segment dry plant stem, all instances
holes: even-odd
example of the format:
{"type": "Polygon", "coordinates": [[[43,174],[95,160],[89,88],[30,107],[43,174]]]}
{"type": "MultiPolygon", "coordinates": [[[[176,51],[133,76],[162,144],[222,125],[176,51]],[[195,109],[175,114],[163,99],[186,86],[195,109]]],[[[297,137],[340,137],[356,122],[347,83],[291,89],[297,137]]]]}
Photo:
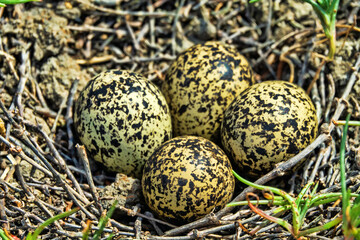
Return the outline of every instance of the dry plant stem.
{"type": "Polygon", "coordinates": [[[326,149],[321,149],[320,152],[319,156],[318,156],[315,164],[309,179],[308,182],[314,182],[316,175],[319,171],[319,167],[320,165],[323,161],[323,159],[330,155],[331,151],[331,145],[330,145],[325,148],[326,149]]]}
{"type": "MultiPolygon", "coordinates": [[[[35,113],[36,113],[40,114],[46,117],[55,118],[56,118],[57,113],[46,107],[36,106],[34,106],[34,109],[35,113]]],[[[61,116],[60,116],[61,118],[63,117],[61,116]]]]}
{"type": "Polygon", "coordinates": [[[31,78],[31,81],[34,83],[37,97],[40,102],[42,107],[51,111],[48,106],[44,98],[41,90],[37,80],[35,79],[37,78],[31,78]]]}
{"type": "Polygon", "coordinates": [[[124,16],[128,16],[128,15],[132,16],[145,17],[153,17],[158,18],[167,17],[171,17],[175,16],[175,13],[171,12],[152,12],[132,11],[128,11],[114,10],[109,8],[101,7],[98,6],[94,4],[90,3],[90,1],[84,0],[75,0],[79,3],[81,3],[99,11],[113,15],[124,16]]]}
{"type": "MultiPolygon", "coordinates": [[[[333,186],[333,177],[335,177],[335,173],[334,166],[332,161],[329,161],[325,164],[329,166],[327,173],[326,182],[325,180],[326,186],[330,187],[333,186]]],[[[333,139],[332,138],[331,144],[332,148],[331,155],[331,159],[333,159],[335,158],[337,153],[335,140],[333,139]]]]}
{"type": "MultiPolygon", "coordinates": [[[[72,228],[74,230],[83,230],[83,226],[81,226],[73,224],[62,222],[62,225],[67,228],[72,228]]],[[[94,224],[98,224],[98,222],[97,221],[93,221],[91,226],[91,230],[99,230],[99,227],[95,226],[94,225],[94,224]]],[[[113,232],[112,230],[108,228],[104,228],[104,232],[110,233],[113,232]]],[[[81,233],[80,238],[82,238],[83,237],[81,233]]]]}
{"type": "Polygon", "coordinates": [[[150,236],[148,237],[147,238],[147,239],[152,240],[188,240],[195,239],[195,237],[193,236],[173,236],[169,237],[163,236],[150,236]]]}
{"type": "Polygon", "coordinates": [[[292,37],[298,34],[310,33],[313,32],[313,29],[302,29],[304,30],[300,30],[292,32],[286,35],[271,45],[269,49],[259,58],[257,60],[253,65],[253,68],[261,62],[265,60],[271,52],[275,49],[282,43],[292,37]]]}
{"type": "Polygon", "coordinates": [[[295,44],[288,49],[287,48],[286,52],[282,52],[280,56],[280,62],[278,70],[277,79],[282,79],[281,75],[282,71],[282,62],[286,62],[289,66],[290,70],[290,76],[288,81],[292,83],[293,83],[294,77],[295,68],[293,63],[290,58],[286,57],[293,51],[297,51],[300,48],[307,45],[308,44],[306,41],[305,43],[299,44],[295,44]]]}
{"type": "MultiPolygon", "coordinates": [[[[154,18],[150,18],[149,24],[150,40],[150,44],[152,45],[156,44],[155,37],[155,20],[154,18]]],[[[148,7],[148,11],[151,13],[154,12],[154,7],[152,3],[152,1],[149,1],[148,7]]],[[[149,68],[151,72],[153,68],[153,63],[151,62],[150,61],[149,68]]],[[[153,57],[154,55],[154,50],[151,50],[150,53],[150,57],[153,57]]]]}
{"type": "Polygon", "coordinates": [[[127,34],[127,31],[123,29],[114,29],[102,27],[98,27],[84,24],[85,25],[79,26],[67,26],[66,28],[70,30],[78,31],[83,32],[97,32],[106,33],[115,34],[119,36],[123,36],[127,34]]]}
{"type": "Polygon", "coordinates": [[[360,27],[358,27],[351,25],[337,24],[336,27],[343,28],[348,28],[354,30],[358,32],[360,32],[360,27]]]}
{"type": "Polygon", "coordinates": [[[326,62],[326,59],[323,59],[321,63],[320,64],[320,65],[317,70],[314,77],[313,77],[312,81],[309,86],[306,92],[309,96],[311,90],[319,77],[320,73],[324,66],[326,62]]]}
{"type": "MultiPolygon", "coordinates": [[[[120,223],[112,219],[109,219],[109,221],[111,224],[111,225],[116,227],[116,228],[128,231],[134,231],[134,228],[120,223]]],[[[129,234],[133,235],[133,233],[131,233],[129,234]]]]}
{"type": "Polygon", "coordinates": [[[79,79],[75,79],[71,86],[68,97],[67,102],[67,107],[65,116],[66,128],[67,133],[68,137],[68,150],[70,151],[72,159],[75,159],[74,154],[74,140],[73,133],[71,127],[73,123],[72,113],[73,111],[73,104],[76,91],[78,87],[79,81],[79,79]]]}
{"type": "Polygon", "coordinates": [[[136,218],[134,226],[135,230],[135,239],[141,239],[141,234],[142,230],[141,232],[142,226],[142,219],[141,217],[137,217],[137,220],[136,218]]]}
{"type": "MultiPolygon", "coordinates": [[[[9,54],[4,51],[2,42],[2,38],[0,38],[0,50],[2,51],[2,55],[4,55],[6,59],[7,63],[9,66],[9,67],[14,75],[17,81],[18,79],[18,82],[20,78],[19,77],[17,71],[16,71],[13,63],[14,61],[14,57],[13,57],[9,54]]],[[[0,8],[0,9],[4,9],[2,8],[0,8]]]]}
{"type": "Polygon", "coordinates": [[[329,80],[328,89],[328,104],[327,104],[325,112],[324,117],[325,122],[329,122],[330,121],[329,116],[331,109],[332,103],[333,105],[333,99],[334,101],[336,91],[335,90],[335,83],[333,78],[331,74],[327,74],[327,79],[329,80]]]}
{"type": "Polygon", "coordinates": [[[322,110],[323,108],[321,106],[321,99],[319,95],[319,91],[317,83],[315,83],[311,91],[312,95],[312,99],[315,106],[317,118],[318,120],[318,122],[319,124],[322,118],[322,110]]]}
{"type": "Polygon", "coordinates": [[[180,0],[180,3],[176,11],[176,12],[173,23],[172,28],[172,36],[171,40],[172,50],[172,54],[175,55],[176,53],[176,41],[177,25],[180,11],[184,4],[185,0],[180,0]]]}
{"type": "MultiPolygon", "coordinates": [[[[265,65],[274,79],[278,79],[276,77],[276,74],[272,67],[268,62],[269,61],[264,60],[266,61],[264,61],[265,65]]],[[[260,57],[264,56],[264,54],[262,50],[261,49],[257,49],[259,50],[257,51],[260,57]]]]}
{"type": "MultiPolygon", "coordinates": [[[[21,165],[17,164],[15,166],[15,171],[18,179],[22,188],[26,194],[28,198],[29,199],[33,200],[40,209],[44,211],[47,215],[47,217],[53,217],[53,216],[49,210],[43,205],[41,201],[38,201],[38,199],[32,193],[29,189],[23,177],[23,175],[21,171],[20,166],[21,165]]],[[[58,222],[54,222],[54,223],[58,229],[62,230],[62,228],[58,222]]],[[[17,158],[19,158],[18,156],[17,158]]]]}
{"type": "MultiPolygon", "coordinates": [[[[270,172],[257,180],[255,183],[261,185],[263,185],[277,177],[284,175],[286,171],[290,170],[304,158],[321,144],[330,140],[331,140],[331,133],[335,126],[333,123],[330,123],[327,133],[323,133],[318,136],[313,142],[302,151],[298,154],[289,160],[280,164],[274,169],[270,172]]],[[[196,221],[165,232],[165,236],[172,236],[180,234],[184,232],[188,232],[189,230],[205,226],[210,223],[218,223],[221,217],[233,210],[234,207],[228,207],[224,208],[211,217],[207,216],[201,219],[196,221]],[[213,221],[212,218],[216,218],[213,221]]],[[[360,67],[360,55],[359,55],[354,67],[353,72],[349,79],[348,83],[342,96],[342,99],[347,99],[356,80],[360,67]]],[[[248,187],[232,200],[232,202],[240,201],[245,199],[247,193],[254,191],[254,188],[248,187]]],[[[341,114],[344,110],[345,106],[344,102],[339,102],[332,119],[338,120],[341,114]]]]}
{"type": "Polygon", "coordinates": [[[326,96],[325,79],[325,75],[323,71],[321,71],[320,74],[319,85],[318,90],[319,88],[320,99],[321,105],[321,109],[325,109],[326,101],[326,96]]]}
{"type": "Polygon", "coordinates": [[[122,206],[118,206],[116,207],[123,211],[127,213],[127,215],[131,216],[135,216],[142,217],[142,218],[157,222],[164,225],[174,228],[178,227],[174,225],[164,221],[148,216],[144,214],[142,214],[138,212],[127,208],[122,206]]]}
{"type": "Polygon", "coordinates": [[[53,175],[56,181],[58,186],[61,186],[78,207],[79,206],[84,213],[91,219],[95,220],[97,218],[87,210],[84,207],[78,200],[73,193],[76,192],[65,182],[64,182],[60,175],[47,160],[33,145],[27,135],[29,134],[25,131],[20,135],[18,136],[34,153],[45,165],[50,171],[53,175]]]}
{"type": "Polygon", "coordinates": [[[88,182],[92,196],[99,210],[99,212],[103,212],[102,206],[101,205],[99,201],[99,199],[93,179],[90,167],[89,161],[87,157],[86,151],[84,146],[80,146],[78,143],[75,147],[76,147],[78,154],[78,155],[80,159],[83,164],[85,173],[86,173],[87,182],[88,182]]]}
{"type": "MultiPolygon", "coordinates": [[[[78,182],[72,173],[69,169],[64,159],[62,158],[57,150],[54,145],[52,141],[47,135],[46,133],[39,128],[37,128],[37,131],[43,136],[46,141],[47,145],[50,149],[59,164],[60,168],[65,171],[68,176],[74,185],[76,189],[80,195],[84,195],[84,194],[78,182]]],[[[87,204],[88,204],[88,202],[84,202],[87,204]]]]}
{"type": "Polygon", "coordinates": [[[301,70],[299,73],[297,84],[298,85],[301,87],[303,87],[304,81],[304,76],[307,71],[308,63],[310,59],[311,53],[312,51],[313,53],[314,44],[313,44],[316,38],[316,37],[315,33],[314,36],[308,41],[306,45],[309,47],[305,50],[305,57],[302,65],[301,70]]]}
{"type": "Polygon", "coordinates": [[[25,84],[28,78],[27,77],[27,71],[30,66],[29,67],[30,62],[29,57],[29,53],[27,50],[30,46],[32,44],[28,44],[26,48],[22,51],[21,56],[21,64],[19,68],[20,72],[20,77],[16,92],[9,110],[14,110],[17,106],[18,110],[19,108],[20,116],[23,116],[23,108],[21,103],[22,95],[23,92],[25,87],[25,84]]]}
{"type": "Polygon", "coordinates": [[[46,175],[51,178],[53,177],[53,174],[48,170],[42,166],[37,163],[37,162],[33,160],[29,157],[26,155],[24,151],[21,151],[19,154],[20,157],[24,160],[29,163],[34,167],[41,171],[46,175]]]}
{"type": "Polygon", "coordinates": [[[2,198],[0,200],[0,217],[2,224],[1,223],[2,228],[7,229],[11,228],[10,227],[10,224],[9,224],[7,215],[4,207],[5,205],[5,197],[4,199],[1,195],[2,198]]]}
{"type": "MultiPolygon", "coordinates": [[[[139,63],[142,62],[150,62],[155,61],[153,62],[162,61],[172,61],[176,59],[176,57],[177,56],[173,55],[172,56],[166,55],[150,57],[139,57],[133,56],[135,57],[121,59],[115,58],[112,57],[112,61],[118,64],[139,63]]],[[[79,64],[81,64],[80,62],[79,64]]]]}
{"type": "MultiPolygon", "coordinates": [[[[164,234],[162,230],[160,228],[155,221],[148,219],[148,220],[150,223],[154,228],[157,234],[158,235],[160,236],[164,234]]],[[[154,216],[151,212],[147,211],[144,213],[147,217],[154,218],[154,216]]]]}
{"type": "MultiPolygon", "coordinates": [[[[140,45],[140,41],[141,42],[145,39],[145,35],[148,34],[149,30],[149,24],[147,23],[148,24],[143,24],[143,26],[140,31],[139,30],[136,38],[136,43],[137,41],[140,45]]],[[[151,71],[151,68],[148,69],[151,71]]]]}
{"type": "MultiPolygon", "coordinates": [[[[245,35],[243,34],[246,33],[246,32],[255,30],[255,28],[253,27],[245,26],[238,28],[236,32],[229,36],[224,39],[226,42],[233,39],[238,38],[239,41],[245,40],[249,40],[245,38],[241,35],[245,35]]],[[[251,40],[247,41],[244,41],[249,44],[247,45],[253,45],[257,43],[253,42],[252,43],[253,39],[252,38],[252,42],[251,40]]]]}
{"type": "Polygon", "coordinates": [[[271,32],[271,28],[273,13],[272,8],[273,10],[273,1],[271,0],[268,1],[269,4],[267,16],[267,22],[266,27],[264,33],[265,40],[268,40],[271,36],[272,35],[271,32]]]}
{"type": "MultiPolygon", "coordinates": [[[[293,83],[294,79],[294,65],[291,61],[290,59],[286,58],[286,56],[284,56],[288,53],[282,53],[280,56],[280,61],[282,62],[286,62],[289,66],[290,70],[290,74],[288,82],[293,83]]],[[[279,64],[278,72],[277,75],[277,79],[282,79],[281,75],[282,69],[282,64],[279,64]]]]}
{"type": "Polygon", "coordinates": [[[210,234],[212,234],[218,232],[232,229],[236,227],[235,223],[229,223],[231,224],[227,224],[210,228],[205,230],[197,231],[199,230],[193,230],[193,235],[197,238],[203,238],[210,234]]]}
{"type": "Polygon", "coordinates": [[[53,123],[53,126],[52,126],[50,135],[52,140],[54,140],[57,126],[58,124],[59,119],[61,116],[61,114],[63,110],[65,107],[66,102],[66,98],[63,98],[62,102],[61,103],[58,111],[56,115],[55,119],[53,123]]]}
{"type": "Polygon", "coordinates": [[[132,29],[128,21],[129,17],[125,17],[125,21],[126,27],[131,39],[132,39],[133,45],[136,51],[140,51],[141,49],[139,43],[137,42],[136,37],[133,30],[132,29]]]}

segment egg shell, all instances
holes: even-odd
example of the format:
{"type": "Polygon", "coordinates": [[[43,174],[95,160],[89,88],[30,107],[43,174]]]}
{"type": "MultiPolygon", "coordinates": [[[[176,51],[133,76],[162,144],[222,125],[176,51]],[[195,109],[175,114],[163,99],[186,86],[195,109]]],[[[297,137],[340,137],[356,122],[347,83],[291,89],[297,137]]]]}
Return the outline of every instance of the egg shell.
{"type": "Polygon", "coordinates": [[[316,138],[318,127],[318,122],[314,105],[309,97],[302,88],[286,81],[266,81],[252,86],[237,96],[226,111],[222,125],[221,132],[222,144],[228,154],[240,168],[243,173],[252,177],[258,177],[272,170],[278,162],[287,160],[294,156],[310,144],[316,138]]]}
{"type": "Polygon", "coordinates": [[[158,148],[145,164],[142,180],[143,193],[147,204],[158,216],[164,219],[175,222],[186,222],[198,219],[209,213],[217,207],[221,208],[230,200],[233,194],[235,182],[233,177],[231,163],[224,151],[211,141],[201,137],[191,136],[182,136],[171,139],[158,148]]]}
{"type": "Polygon", "coordinates": [[[97,161],[101,162],[111,170],[139,178],[142,172],[142,168],[145,162],[151,155],[162,143],[171,138],[172,134],[171,118],[165,98],[156,86],[139,74],[121,70],[109,70],[98,75],[89,81],[87,85],[81,92],[76,102],[74,116],[74,123],[76,131],[81,141],[92,157],[97,161]]]}
{"type": "Polygon", "coordinates": [[[224,111],[236,96],[248,87],[254,83],[253,72],[246,58],[239,53],[236,49],[228,45],[214,41],[201,44],[195,45],[180,54],[167,71],[166,78],[161,88],[168,103],[171,112],[174,134],[175,136],[186,135],[192,135],[201,136],[216,142],[220,139],[220,128],[223,117],[224,111]]]}

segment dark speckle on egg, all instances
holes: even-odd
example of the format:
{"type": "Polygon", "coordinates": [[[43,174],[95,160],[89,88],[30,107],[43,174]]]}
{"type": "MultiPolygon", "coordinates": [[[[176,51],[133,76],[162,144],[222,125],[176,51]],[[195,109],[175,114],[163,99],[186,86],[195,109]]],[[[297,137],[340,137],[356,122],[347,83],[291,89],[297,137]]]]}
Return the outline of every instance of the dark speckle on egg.
{"type": "Polygon", "coordinates": [[[111,170],[137,177],[141,176],[142,168],[145,162],[155,149],[172,136],[171,117],[166,101],[159,89],[149,81],[140,75],[129,71],[113,70],[109,70],[94,77],[81,92],[75,104],[74,123],[76,131],[81,141],[94,159],[101,162],[111,170]]]}
{"type": "Polygon", "coordinates": [[[223,151],[216,145],[212,142],[202,137],[188,136],[183,136],[174,138],[166,142],[154,152],[145,165],[142,180],[143,193],[147,204],[157,215],[164,219],[177,222],[186,222],[201,218],[215,209],[223,207],[231,198],[234,190],[234,178],[231,172],[232,168],[229,160],[223,151]]]}
{"type": "Polygon", "coordinates": [[[165,81],[162,85],[162,91],[169,105],[172,117],[175,136],[186,135],[192,135],[201,136],[214,141],[218,141],[220,127],[224,112],[227,107],[238,94],[254,83],[252,70],[246,58],[240,54],[237,50],[227,45],[215,41],[196,45],[191,47],[179,55],[172,64],[167,72],[165,81]]]}
{"type": "Polygon", "coordinates": [[[285,81],[266,81],[259,84],[253,85],[236,97],[224,114],[224,119],[221,129],[221,137],[222,143],[226,151],[240,168],[244,174],[253,177],[258,177],[272,170],[278,162],[285,161],[294,156],[311,143],[316,137],[318,125],[315,108],[311,100],[304,90],[296,85],[285,81]]]}

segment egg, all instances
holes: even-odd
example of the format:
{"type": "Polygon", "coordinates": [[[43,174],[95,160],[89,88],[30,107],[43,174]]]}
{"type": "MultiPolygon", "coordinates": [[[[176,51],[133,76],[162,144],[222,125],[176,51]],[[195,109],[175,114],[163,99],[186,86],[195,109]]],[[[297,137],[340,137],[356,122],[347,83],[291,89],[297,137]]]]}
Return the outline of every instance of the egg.
{"type": "Polygon", "coordinates": [[[316,138],[318,127],[318,122],[315,108],[311,100],[302,88],[286,81],[267,81],[251,86],[234,99],[224,114],[224,118],[221,129],[221,137],[223,146],[228,154],[239,167],[242,173],[251,177],[258,177],[265,174],[273,169],[277,163],[287,160],[294,156],[310,144],[316,138]]]}
{"type": "Polygon", "coordinates": [[[180,54],[168,69],[165,80],[162,85],[161,89],[169,105],[172,117],[174,136],[189,135],[193,135],[200,136],[218,142],[220,135],[220,128],[224,112],[228,106],[237,95],[254,83],[254,79],[252,70],[246,58],[239,53],[235,48],[220,42],[213,41],[192,46],[180,54]]]}
{"type": "Polygon", "coordinates": [[[142,168],[145,162],[160,145],[172,137],[171,116],[165,98],[156,86],[139,74],[128,71],[120,70],[109,70],[98,75],[91,79],[86,86],[81,92],[75,104],[74,121],[75,128],[79,138],[94,160],[101,162],[110,170],[140,178],[142,172],[142,168]]]}
{"type": "Polygon", "coordinates": [[[180,136],[172,139],[166,142],[156,150],[146,163],[144,167],[144,172],[142,178],[142,188],[144,197],[147,204],[157,215],[163,219],[175,222],[187,222],[201,218],[215,209],[223,207],[232,197],[234,189],[234,178],[232,174],[232,169],[230,161],[223,150],[211,141],[201,137],[193,136],[180,136]]]}

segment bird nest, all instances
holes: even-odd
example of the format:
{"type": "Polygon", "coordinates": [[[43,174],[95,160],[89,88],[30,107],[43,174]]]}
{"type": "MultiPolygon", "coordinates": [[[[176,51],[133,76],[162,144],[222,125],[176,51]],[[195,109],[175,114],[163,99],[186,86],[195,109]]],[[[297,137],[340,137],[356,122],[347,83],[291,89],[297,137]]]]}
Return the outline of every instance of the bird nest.
{"type": "MultiPolygon", "coordinates": [[[[224,239],[272,239],[289,238],[292,234],[275,223],[267,223],[247,206],[237,207],[226,207],[194,222],[179,225],[156,218],[147,207],[142,197],[140,181],[122,174],[110,172],[87,156],[73,129],[73,106],[79,92],[93,75],[109,69],[127,69],[141,73],[156,84],[166,81],[165,72],[178,53],[195,44],[210,40],[217,40],[234,45],[249,61],[258,82],[273,79],[288,79],[307,90],[315,105],[320,124],[318,136],[314,142],[293,158],[281,164],[264,176],[256,180],[257,184],[275,186],[296,197],[305,185],[312,182],[318,183],[318,194],[328,194],[341,191],[340,182],[339,153],[343,127],[335,125],[334,121],[344,120],[347,113],[351,113],[351,120],[360,120],[360,81],[359,77],[360,59],[360,37],[358,25],[359,4],[347,0],[339,6],[337,20],[337,42],[335,58],[329,62],[322,62],[329,50],[321,28],[309,4],[288,0],[250,4],[245,1],[191,1],[146,0],[132,1],[100,0],[46,1],[9,6],[0,9],[0,80],[1,84],[0,159],[0,226],[8,237],[24,239],[27,234],[52,217],[76,207],[80,210],[49,225],[42,231],[42,239],[65,239],[84,238],[85,228],[90,234],[98,229],[98,223],[116,199],[118,204],[102,232],[103,239],[112,234],[114,239],[195,239],[199,238],[224,239]],[[305,159],[303,165],[294,172],[294,166],[305,159]]],[[[354,194],[359,192],[359,141],[360,133],[358,127],[350,127],[345,149],[347,185],[354,194]]],[[[309,208],[302,229],[323,225],[342,214],[341,204],[334,202],[309,208]]],[[[343,234],[340,223],[334,227],[310,234],[310,238],[327,239],[341,238],[343,234]]],[[[238,182],[233,201],[245,200],[248,193],[262,195],[257,191],[238,182]]],[[[285,212],[281,218],[291,223],[291,212],[285,212]]],[[[260,207],[265,212],[270,212],[274,209],[272,205],[260,207]]]]}

